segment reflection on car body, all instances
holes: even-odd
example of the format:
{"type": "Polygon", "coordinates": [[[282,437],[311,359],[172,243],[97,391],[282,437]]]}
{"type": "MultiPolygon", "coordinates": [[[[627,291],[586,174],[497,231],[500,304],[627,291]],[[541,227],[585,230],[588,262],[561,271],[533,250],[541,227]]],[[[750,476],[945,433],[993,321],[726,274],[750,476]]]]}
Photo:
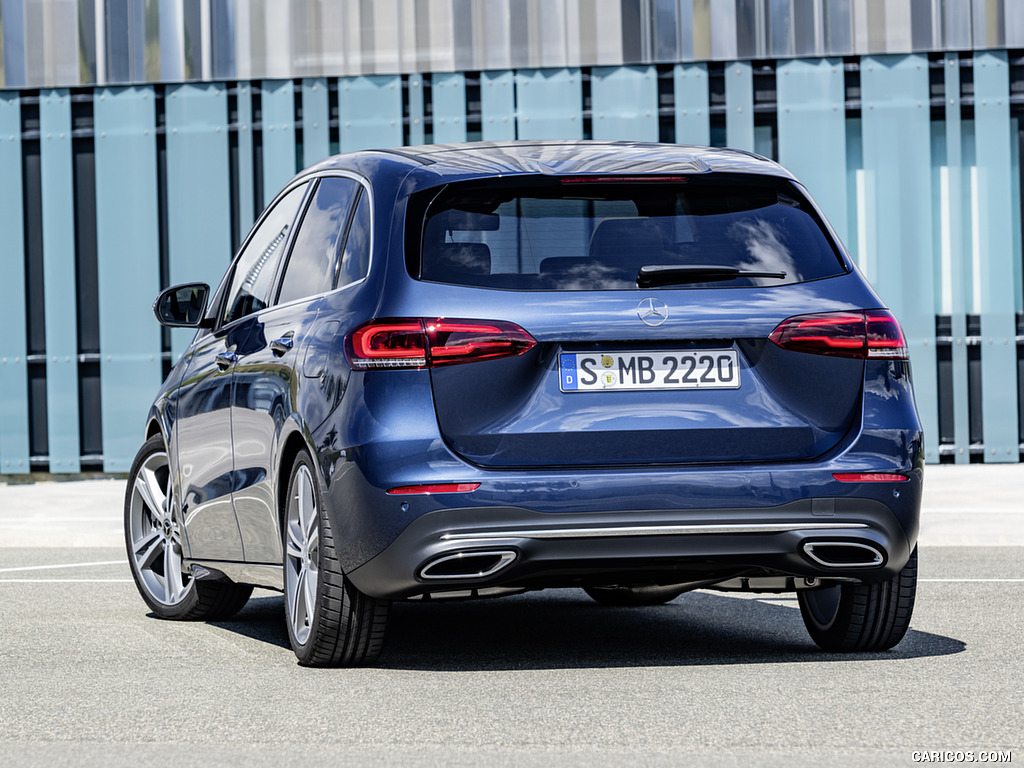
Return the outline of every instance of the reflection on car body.
{"type": "Polygon", "coordinates": [[[198,329],[195,338],[156,396],[125,498],[126,543],[139,592],[158,616],[183,619],[225,617],[241,609],[255,585],[284,591],[288,635],[301,664],[369,664],[381,653],[389,601],[477,598],[551,587],[579,587],[603,605],[653,605],[694,589],[796,592],[810,638],[827,651],[883,650],[898,643],[909,626],[916,586],[916,544],[923,473],[921,429],[914,405],[907,347],[898,323],[868,286],[797,179],[769,160],[731,150],[609,142],[509,142],[417,147],[339,155],[301,173],[267,207],[216,290],[194,283],[167,289],[154,306],[161,323],[198,329]]]}

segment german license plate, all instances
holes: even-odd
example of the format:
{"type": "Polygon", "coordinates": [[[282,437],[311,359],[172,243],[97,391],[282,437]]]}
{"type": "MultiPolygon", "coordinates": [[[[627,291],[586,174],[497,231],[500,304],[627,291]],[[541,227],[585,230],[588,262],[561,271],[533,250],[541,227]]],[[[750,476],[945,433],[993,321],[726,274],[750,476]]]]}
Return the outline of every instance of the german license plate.
{"type": "Polygon", "coordinates": [[[631,351],[567,353],[560,354],[560,389],[564,392],[608,390],[732,389],[740,387],[740,378],[737,351],[730,349],[685,351],[631,351]]]}

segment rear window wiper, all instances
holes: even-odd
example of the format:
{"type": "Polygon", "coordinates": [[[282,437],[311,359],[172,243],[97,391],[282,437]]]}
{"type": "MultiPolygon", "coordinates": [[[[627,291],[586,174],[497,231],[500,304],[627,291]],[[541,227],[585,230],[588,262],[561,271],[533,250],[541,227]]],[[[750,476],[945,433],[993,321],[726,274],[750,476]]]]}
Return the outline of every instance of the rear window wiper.
{"type": "Polygon", "coordinates": [[[679,284],[713,282],[737,279],[743,277],[753,277],[785,279],[787,272],[749,271],[734,267],[711,265],[648,265],[640,268],[636,280],[638,288],[679,284]]]}

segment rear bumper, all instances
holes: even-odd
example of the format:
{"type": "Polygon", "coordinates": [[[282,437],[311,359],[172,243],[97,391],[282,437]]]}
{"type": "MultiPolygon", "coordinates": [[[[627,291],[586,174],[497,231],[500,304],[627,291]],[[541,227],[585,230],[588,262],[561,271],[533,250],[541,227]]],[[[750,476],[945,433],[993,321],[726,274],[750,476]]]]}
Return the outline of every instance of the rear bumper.
{"type": "Polygon", "coordinates": [[[804,499],[775,507],[632,511],[554,515],[517,507],[471,507],[440,509],[418,517],[384,550],[348,575],[363,593],[379,598],[400,599],[454,592],[485,595],[507,589],[622,584],[671,584],[740,576],[773,575],[875,582],[891,578],[907,563],[913,544],[892,510],[879,500],[859,498],[804,499]]]}

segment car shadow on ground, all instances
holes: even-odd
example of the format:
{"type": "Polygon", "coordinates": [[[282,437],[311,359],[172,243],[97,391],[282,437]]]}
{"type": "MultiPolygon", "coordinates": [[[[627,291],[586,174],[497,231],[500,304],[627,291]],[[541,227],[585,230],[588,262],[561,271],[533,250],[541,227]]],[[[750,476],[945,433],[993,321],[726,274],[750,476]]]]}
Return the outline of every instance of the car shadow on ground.
{"type": "MultiPolygon", "coordinates": [[[[962,640],[912,629],[895,649],[881,653],[827,654],[816,647],[806,633],[794,595],[765,595],[752,599],[700,591],[684,594],[666,605],[650,607],[606,607],[593,602],[579,590],[550,590],[496,599],[441,603],[393,603],[385,646],[378,665],[384,668],[430,671],[492,671],[524,669],[598,668],[911,659],[956,654],[967,649],[962,640]]],[[[254,597],[235,620],[217,623],[222,628],[288,649],[281,596],[254,597]]]]}

